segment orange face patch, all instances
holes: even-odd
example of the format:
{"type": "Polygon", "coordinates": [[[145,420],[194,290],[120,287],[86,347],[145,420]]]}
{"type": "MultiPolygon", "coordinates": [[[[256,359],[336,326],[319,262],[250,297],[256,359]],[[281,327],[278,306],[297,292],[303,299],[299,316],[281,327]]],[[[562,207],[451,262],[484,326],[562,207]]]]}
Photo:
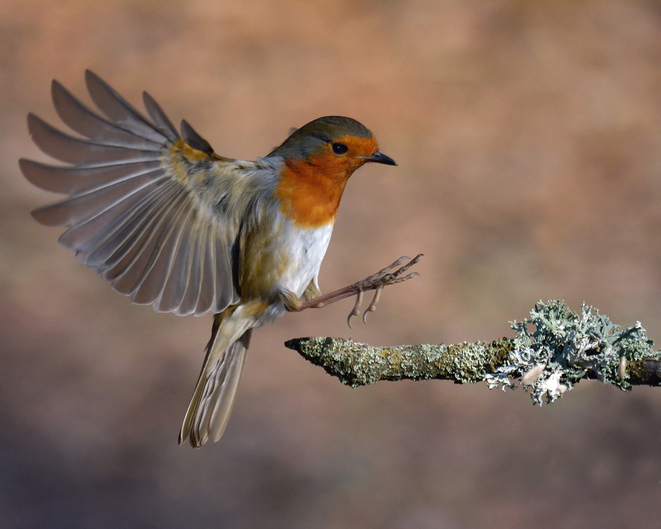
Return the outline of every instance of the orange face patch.
{"type": "Polygon", "coordinates": [[[342,195],[347,181],[353,172],[365,163],[364,157],[369,156],[379,149],[373,136],[365,138],[347,135],[323,146],[309,158],[297,160],[286,160],[276,190],[282,213],[290,217],[299,225],[306,228],[316,228],[334,222],[342,195]],[[345,154],[336,154],[333,150],[334,143],[342,143],[348,148],[345,154]]]}
{"type": "Polygon", "coordinates": [[[342,156],[357,159],[369,156],[379,149],[377,143],[373,136],[367,137],[359,137],[350,135],[346,135],[333,141],[332,143],[341,143],[346,145],[349,149],[347,153],[342,156]]]}

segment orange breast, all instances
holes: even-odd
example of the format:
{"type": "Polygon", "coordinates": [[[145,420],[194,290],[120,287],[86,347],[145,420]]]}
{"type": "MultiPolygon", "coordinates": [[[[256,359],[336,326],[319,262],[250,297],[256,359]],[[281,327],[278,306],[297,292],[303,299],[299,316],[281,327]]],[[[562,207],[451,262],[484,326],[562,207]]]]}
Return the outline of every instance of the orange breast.
{"type": "Polygon", "coordinates": [[[317,159],[298,163],[286,162],[283,168],[276,191],[278,197],[280,201],[280,210],[298,225],[305,228],[316,228],[334,222],[348,176],[344,176],[345,170],[341,170],[333,164],[333,160],[325,160],[326,156],[317,159]]]}

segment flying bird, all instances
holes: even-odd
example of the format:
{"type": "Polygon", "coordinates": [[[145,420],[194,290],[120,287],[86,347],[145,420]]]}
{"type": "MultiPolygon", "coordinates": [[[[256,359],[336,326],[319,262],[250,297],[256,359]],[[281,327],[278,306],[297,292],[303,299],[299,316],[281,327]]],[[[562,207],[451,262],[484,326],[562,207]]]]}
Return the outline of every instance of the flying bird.
{"type": "Polygon", "coordinates": [[[372,133],[358,121],[347,117],[331,116],[318,118],[294,131],[280,146],[255,162],[222,157],[184,120],[179,132],[153,98],[145,92],[142,97],[149,118],[135,109],[103,80],[88,69],[86,76],[87,89],[99,111],[90,110],[57,81],[52,82],[53,105],[63,122],[82,137],[66,134],[30,113],[27,124],[33,141],[44,153],[70,165],[51,165],[23,159],[19,162],[23,174],[34,186],[69,197],[31,212],[34,218],[42,224],[67,228],[58,241],[120,293],[138,304],[151,304],[156,311],[184,315],[213,313],[212,333],[199,379],[182,425],[178,440],[199,447],[210,439],[218,441],[226,427],[253,329],[292,311],[321,306],[356,294],[358,299],[348,319],[358,314],[363,291],[376,290],[376,296],[364,315],[373,310],[384,286],[408,279],[415,274],[403,275],[418,257],[396,270],[404,257],[369,278],[321,297],[317,279],[348,178],[366,162],[395,166],[394,160],[381,152],[372,133]]]}

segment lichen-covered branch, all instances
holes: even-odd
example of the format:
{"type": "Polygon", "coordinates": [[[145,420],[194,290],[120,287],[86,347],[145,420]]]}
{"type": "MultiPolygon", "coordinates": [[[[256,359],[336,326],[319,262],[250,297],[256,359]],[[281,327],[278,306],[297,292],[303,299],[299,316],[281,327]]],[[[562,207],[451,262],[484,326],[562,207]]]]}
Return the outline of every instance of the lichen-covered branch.
{"type": "Polygon", "coordinates": [[[583,305],[580,315],[571,311],[563,301],[549,301],[535,306],[527,320],[509,323],[516,332],[514,339],[505,338],[492,342],[463,343],[452,345],[409,345],[389,347],[377,347],[339,338],[299,338],[286,342],[286,346],[297,351],[308,360],[352,387],[370,384],[383,380],[423,380],[438,379],[464,383],[486,382],[491,387],[514,388],[516,379],[529,390],[535,404],[550,403],[557,399],[582,379],[596,379],[628,391],[632,385],[661,386],[661,351],[656,351],[639,322],[624,330],[592,307],[583,305]]]}

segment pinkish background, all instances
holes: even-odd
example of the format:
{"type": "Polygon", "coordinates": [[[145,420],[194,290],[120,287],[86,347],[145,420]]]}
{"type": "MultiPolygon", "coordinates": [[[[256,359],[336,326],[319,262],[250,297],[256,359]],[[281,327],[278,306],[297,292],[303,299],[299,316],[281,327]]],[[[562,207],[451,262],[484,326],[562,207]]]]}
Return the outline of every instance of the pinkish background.
{"type": "Polygon", "coordinates": [[[113,2],[0,0],[0,379],[0,528],[452,528],[657,528],[661,526],[661,389],[637,388],[629,396],[594,382],[583,383],[559,402],[539,410],[521,390],[505,393],[441,382],[385,383],[352,391],[282,346],[287,338],[312,335],[342,336],[380,344],[489,340],[511,334],[507,321],[524,318],[538,299],[562,298],[576,311],[585,300],[623,326],[642,321],[652,339],[661,340],[661,2],[651,0],[511,1],[118,1],[113,2]],[[27,212],[55,198],[30,186],[18,172],[18,157],[46,160],[29,141],[24,118],[29,110],[57,124],[48,93],[54,76],[85,100],[83,70],[90,67],[137,105],[146,88],[177,122],[185,116],[222,155],[254,159],[281,142],[289,129],[326,114],[350,115],[368,126],[400,167],[371,166],[358,172],[348,186],[320,281],[325,292],[370,274],[401,255],[425,252],[419,279],[388,289],[368,326],[345,327],[350,302],[285,318],[255,335],[232,419],[222,442],[197,451],[176,445],[176,436],[200,367],[211,318],[179,318],[129,304],[55,243],[60,232],[37,225],[27,212]]]}

